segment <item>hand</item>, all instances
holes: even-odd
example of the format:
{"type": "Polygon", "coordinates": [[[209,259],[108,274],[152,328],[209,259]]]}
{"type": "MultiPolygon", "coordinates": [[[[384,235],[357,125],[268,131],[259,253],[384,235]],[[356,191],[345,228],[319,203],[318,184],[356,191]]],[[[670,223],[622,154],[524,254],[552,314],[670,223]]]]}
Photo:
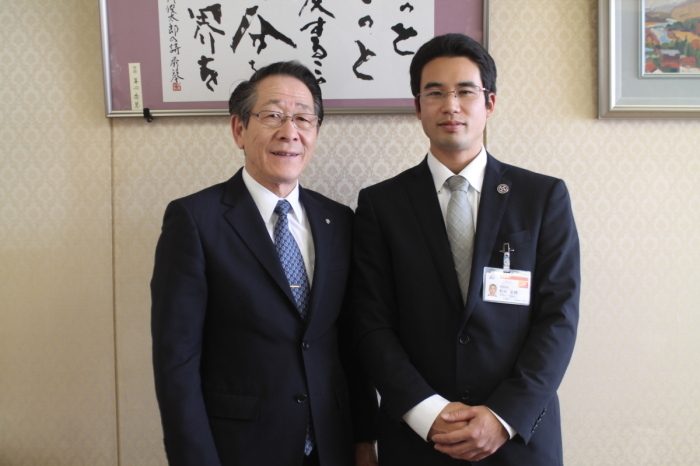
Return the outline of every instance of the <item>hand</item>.
{"type": "Polygon", "coordinates": [[[356,466],[378,466],[378,462],[377,457],[376,450],[373,442],[360,442],[355,444],[355,456],[356,466]]]}
{"type": "Polygon", "coordinates": [[[428,433],[428,440],[432,439],[434,435],[441,434],[445,434],[464,427],[469,423],[458,419],[452,420],[446,420],[442,415],[450,412],[462,410],[469,408],[468,406],[458,402],[451,402],[444,408],[435,420],[428,433]]]}
{"type": "Polygon", "coordinates": [[[489,409],[484,406],[476,406],[452,411],[440,415],[448,424],[457,421],[466,421],[467,425],[461,429],[447,433],[439,433],[430,439],[436,443],[435,448],[439,451],[447,454],[456,459],[462,459],[470,461],[478,461],[496,452],[509,438],[508,434],[505,428],[489,409]]]}

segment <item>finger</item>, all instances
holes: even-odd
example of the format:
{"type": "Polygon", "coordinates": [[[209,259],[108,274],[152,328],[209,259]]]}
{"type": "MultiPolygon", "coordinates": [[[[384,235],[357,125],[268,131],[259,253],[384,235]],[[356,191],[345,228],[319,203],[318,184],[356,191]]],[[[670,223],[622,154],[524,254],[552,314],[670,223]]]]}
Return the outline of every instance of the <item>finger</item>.
{"type": "Polygon", "coordinates": [[[443,446],[438,450],[456,459],[461,459],[474,462],[479,461],[494,454],[495,450],[486,449],[478,447],[472,443],[472,444],[465,443],[460,445],[460,444],[449,446],[443,446]]]}
{"type": "Polygon", "coordinates": [[[440,448],[435,447],[439,451],[457,459],[462,459],[473,462],[481,460],[494,454],[499,449],[488,446],[478,446],[474,443],[468,443],[466,442],[462,444],[448,445],[440,445],[440,448]]]}
{"type": "Polygon", "coordinates": [[[437,444],[450,445],[471,440],[472,440],[471,430],[468,425],[464,428],[454,431],[446,433],[442,433],[434,435],[431,440],[437,444]]]}
{"type": "Polygon", "coordinates": [[[474,462],[479,461],[491,455],[491,453],[482,453],[480,454],[475,456],[471,458],[462,458],[460,459],[465,459],[469,461],[473,461],[474,462]]]}
{"type": "Polygon", "coordinates": [[[446,421],[450,422],[461,421],[465,421],[470,419],[474,417],[470,409],[457,409],[457,410],[446,412],[441,414],[441,417],[446,421]]]}
{"type": "Polygon", "coordinates": [[[436,444],[435,449],[443,453],[454,455],[458,455],[463,454],[469,452],[475,453],[473,444],[469,442],[464,441],[452,444],[436,444]]]}

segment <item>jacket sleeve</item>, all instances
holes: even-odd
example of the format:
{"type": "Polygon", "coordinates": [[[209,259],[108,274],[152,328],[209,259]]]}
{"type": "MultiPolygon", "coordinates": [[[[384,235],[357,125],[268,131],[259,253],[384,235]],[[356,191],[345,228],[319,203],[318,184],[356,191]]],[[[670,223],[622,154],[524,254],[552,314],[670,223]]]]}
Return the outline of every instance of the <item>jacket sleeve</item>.
{"type": "Polygon", "coordinates": [[[536,261],[533,269],[530,328],[517,357],[512,376],[502,381],[485,404],[502,417],[528,442],[560,385],[572,355],[576,337],[579,314],[580,276],[580,257],[579,242],[568,193],[563,181],[557,180],[550,191],[542,216],[540,230],[536,248],[536,261]]]}
{"type": "Polygon", "coordinates": [[[155,264],[151,284],[152,306],[151,322],[154,378],[157,398],[161,414],[166,453],[170,465],[185,466],[219,466],[220,464],[211,432],[201,390],[200,365],[203,329],[207,304],[207,288],[203,251],[196,225],[191,214],[181,201],[173,201],[166,209],[160,238],[156,247],[155,264]]]}
{"type": "Polygon", "coordinates": [[[399,311],[394,283],[394,273],[390,250],[376,215],[371,197],[366,190],[361,190],[355,217],[353,294],[356,317],[356,339],[359,356],[382,397],[381,403],[393,418],[399,420],[404,414],[423,400],[437,392],[430,386],[412,363],[399,338],[399,311]]]}
{"type": "Polygon", "coordinates": [[[351,269],[349,276],[343,308],[338,319],[338,330],[339,355],[347,378],[354,438],[355,443],[364,442],[372,442],[376,440],[377,395],[365,369],[362,365],[357,352],[353,350],[353,335],[354,321],[353,316],[354,308],[352,304],[353,293],[352,292],[353,274],[351,269]]]}

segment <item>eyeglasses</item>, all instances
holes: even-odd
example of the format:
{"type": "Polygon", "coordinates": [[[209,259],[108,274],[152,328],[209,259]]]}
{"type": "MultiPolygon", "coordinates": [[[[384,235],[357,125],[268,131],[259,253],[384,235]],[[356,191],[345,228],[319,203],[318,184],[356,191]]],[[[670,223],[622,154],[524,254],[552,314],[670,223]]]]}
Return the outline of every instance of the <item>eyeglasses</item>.
{"type": "Polygon", "coordinates": [[[464,87],[459,87],[452,91],[445,91],[437,89],[426,90],[416,95],[418,97],[423,101],[430,104],[439,104],[445,101],[448,94],[453,93],[455,97],[461,102],[471,101],[477,99],[481,92],[489,92],[489,90],[485,88],[476,86],[462,86],[464,87]]]}
{"type": "Polygon", "coordinates": [[[274,128],[282,127],[287,119],[291,119],[293,126],[299,130],[310,130],[316,127],[321,120],[318,116],[314,114],[302,113],[294,114],[290,116],[277,111],[261,111],[258,113],[250,113],[250,115],[257,117],[261,124],[267,127],[274,128]]]}

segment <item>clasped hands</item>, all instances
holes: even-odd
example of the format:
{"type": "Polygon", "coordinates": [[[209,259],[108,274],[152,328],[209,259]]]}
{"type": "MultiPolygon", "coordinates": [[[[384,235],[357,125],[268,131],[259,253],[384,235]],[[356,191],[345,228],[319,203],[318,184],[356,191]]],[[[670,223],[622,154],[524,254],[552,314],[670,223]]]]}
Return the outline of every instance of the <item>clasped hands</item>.
{"type": "Polygon", "coordinates": [[[499,449],[510,438],[505,428],[489,409],[484,406],[470,406],[457,402],[450,402],[442,411],[433,423],[427,438],[435,443],[435,449],[456,459],[461,459],[471,461],[478,461],[489,456],[499,449]]]}

